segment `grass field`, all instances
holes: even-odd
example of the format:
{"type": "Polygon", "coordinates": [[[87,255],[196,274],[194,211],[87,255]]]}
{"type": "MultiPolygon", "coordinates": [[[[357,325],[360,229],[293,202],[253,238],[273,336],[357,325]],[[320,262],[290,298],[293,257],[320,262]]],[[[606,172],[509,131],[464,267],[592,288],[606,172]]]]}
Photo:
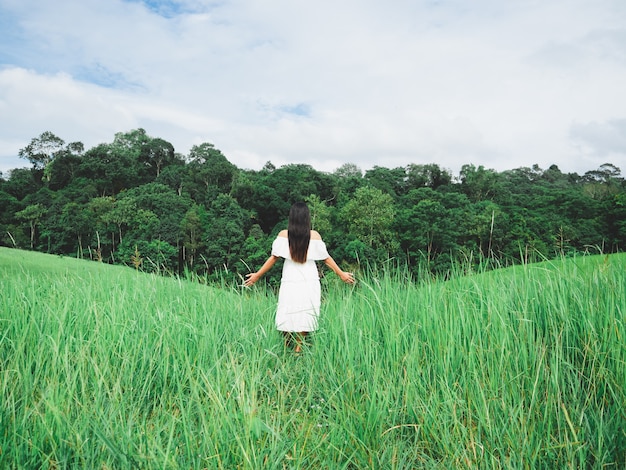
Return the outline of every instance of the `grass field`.
{"type": "Polygon", "coordinates": [[[626,468],[626,255],[572,258],[458,277],[448,281],[424,280],[410,282],[401,270],[361,276],[353,289],[330,277],[324,281],[321,325],[307,350],[299,357],[285,350],[273,324],[276,295],[267,289],[216,288],[93,262],[0,248],[0,468],[187,468],[344,468],[348,469],[375,468],[626,468]]]}

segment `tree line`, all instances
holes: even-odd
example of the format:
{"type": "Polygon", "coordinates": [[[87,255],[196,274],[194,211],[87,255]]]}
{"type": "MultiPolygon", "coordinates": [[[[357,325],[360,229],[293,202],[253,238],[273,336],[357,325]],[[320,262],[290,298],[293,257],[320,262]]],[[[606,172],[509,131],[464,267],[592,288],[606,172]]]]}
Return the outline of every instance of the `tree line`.
{"type": "Polygon", "coordinates": [[[616,252],[626,247],[626,183],[619,168],[609,163],[581,175],[561,172],[555,165],[543,170],[536,165],[499,172],[467,163],[457,176],[433,163],[391,168],[377,166],[364,172],[351,162],[328,174],[303,163],[276,167],[269,162],[259,171],[237,168],[211,143],[196,144],[187,155],[178,154],[170,142],[149,136],[142,128],[116,134],[113,141],[86,150],[81,142],[67,143],[49,131],[43,133],[18,152],[19,156],[30,162],[30,167],[17,168],[0,177],[0,245],[129,265],[143,270],[214,277],[243,274],[263,262],[278,231],[286,227],[287,214],[292,202],[307,201],[311,210],[314,229],[321,231],[335,258],[351,265],[392,261],[408,265],[413,270],[445,274],[456,261],[482,263],[496,261],[501,265],[587,252],[616,252]]]}

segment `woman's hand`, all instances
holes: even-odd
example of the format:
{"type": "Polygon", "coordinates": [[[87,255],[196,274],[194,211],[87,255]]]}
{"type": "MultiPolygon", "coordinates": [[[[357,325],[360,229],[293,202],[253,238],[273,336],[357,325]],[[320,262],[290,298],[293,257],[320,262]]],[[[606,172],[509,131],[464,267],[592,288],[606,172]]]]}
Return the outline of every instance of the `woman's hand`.
{"type": "Polygon", "coordinates": [[[244,282],[244,287],[249,287],[256,283],[260,278],[261,277],[258,272],[254,272],[256,273],[250,273],[245,276],[246,278],[244,282]]]}
{"type": "Polygon", "coordinates": [[[249,287],[256,283],[266,272],[270,270],[275,263],[279,258],[278,256],[271,255],[266,261],[262,267],[256,272],[247,274],[244,282],[244,286],[249,287]]]}
{"type": "Polygon", "coordinates": [[[351,285],[355,283],[355,281],[353,273],[341,271],[339,274],[340,279],[346,283],[351,285]]]}
{"type": "Polygon", "coordinates": [[[342,271],[332,257],[329,257],[324,260],[325,264],[330,268],[339,276],[341,280],[348,284],[354,284],[355,282],[353,273],[342,271]]]}

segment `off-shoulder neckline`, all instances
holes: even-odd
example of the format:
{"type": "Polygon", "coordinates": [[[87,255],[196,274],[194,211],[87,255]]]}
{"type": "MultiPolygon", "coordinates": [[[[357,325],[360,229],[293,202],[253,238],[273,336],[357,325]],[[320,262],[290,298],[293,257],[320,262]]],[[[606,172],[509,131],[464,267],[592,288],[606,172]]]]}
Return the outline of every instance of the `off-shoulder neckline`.
{"type": "MultiPolygon", "coordinates": [[[[288,237],[284,237],[279,235],[275,238],[282,240],[288,241],[288,237]]],[[[314,241],[319,242],[323,242],[323,240],[321,239],[315,239],[311,238],[310,241],[310,242],[314,241]]]]}
{"type": "MultiPolygon", "coordinates": [[[[277,238],[281,238],[289,240],[288,239],[287,230],[281,230],[277,236],[277,238]]],[[[323,240],[319,234],[313,230],[312,229],[312,234],[315,232],[319,238],[315,238],[311,237],[310,240],[314,240],[323,241],[323,240]]]]}

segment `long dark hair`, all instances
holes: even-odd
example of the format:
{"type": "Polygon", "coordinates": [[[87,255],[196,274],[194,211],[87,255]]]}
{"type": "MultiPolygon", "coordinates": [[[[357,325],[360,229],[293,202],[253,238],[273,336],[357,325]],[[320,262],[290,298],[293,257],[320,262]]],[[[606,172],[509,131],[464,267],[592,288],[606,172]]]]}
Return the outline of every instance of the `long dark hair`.
{"type": "Polygon", "coordinates": [[[299,263],[304,263],[306,260],[310,239],[311,224],[310,211],[305,203],[299,202],[292,205],[289,213],[288,228],[288,237],[290,253],[292,260],[299,263]]]}

